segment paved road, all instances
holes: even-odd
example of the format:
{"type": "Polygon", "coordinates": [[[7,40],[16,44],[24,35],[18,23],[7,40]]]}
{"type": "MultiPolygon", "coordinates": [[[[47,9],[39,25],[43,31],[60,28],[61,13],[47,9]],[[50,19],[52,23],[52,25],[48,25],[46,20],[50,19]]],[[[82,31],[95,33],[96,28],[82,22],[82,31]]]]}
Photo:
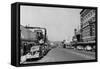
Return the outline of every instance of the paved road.
{"type": "Polygon", "coordinates": [[[53,62],[66,61],[71,61],[84,60],[90,60],[95,59],[95,53],[93,52],[89,52],[76,50],[72,49],[59,48],[55,48],[51,50],[50,50],[47,55],[42,58],[42,59],[35,61],[29,62],[25,62],[25,64],[28,63],[36,63],[49,62],[53,62]]]}
{"type": "Polygon", "coordinates": [[[70,49],[58,48],[54,48],[56,49],[52,49],[46,56],[43,56],[45,57],[38,61],[39,62],[56,62],[59,61],[57,62],[62,61],[70,61],[83,60],[88,60],[95,59],[95,53],[87,52],[81,51],[70,49]]]}

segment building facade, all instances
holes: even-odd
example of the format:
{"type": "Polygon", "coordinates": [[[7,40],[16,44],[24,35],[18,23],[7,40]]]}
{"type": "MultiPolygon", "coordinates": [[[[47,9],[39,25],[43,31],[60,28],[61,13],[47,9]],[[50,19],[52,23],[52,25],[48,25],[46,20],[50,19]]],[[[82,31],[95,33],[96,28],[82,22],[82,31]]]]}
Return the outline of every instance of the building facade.
{"type": "Polygon", "coordinates": [[[21,25],[20,28],[21,35],[21,39],[28,40],[36,40],[36,33],[30,30],[25,28],[25,27],[21,25]]]}
{"type": "Polygon", "coordinates": [[[85,42],[89,42],[94,41],[95,43],[95,38],[96,34],[95,30],[96,22],[96,10],[92,9],[84,9],[80,12],[81,22],[81,33],[82,41],[85,42]]]}

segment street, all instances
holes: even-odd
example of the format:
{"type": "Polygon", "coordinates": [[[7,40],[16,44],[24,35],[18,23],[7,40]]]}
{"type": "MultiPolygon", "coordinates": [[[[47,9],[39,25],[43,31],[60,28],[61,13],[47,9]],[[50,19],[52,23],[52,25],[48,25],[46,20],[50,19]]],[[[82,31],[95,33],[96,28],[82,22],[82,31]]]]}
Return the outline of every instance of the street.
{"type": "Polygon", "coordinates": [[[24,62],[27,63],[35,63],[48,62],[53,62],[66,61],[71,61],[84,60],[90,60],[95,59],[95,53],[93,52],[89,52],[76,50],[72,49],[60,48],[55,48],[51,50],[50,50],[47,55],[42,58],[42,59],[36,61],[28,62],[24,62]]]}
{"type": "Polygon", "coordinates": [[[43,56],[45,57],[38,61],[41,62],[51,62],[64,61],[70,61],[83,60],[88,60],[95,59],[95,53],[88,52],[84,52],[76,50],[70,49],[58,48],[54,48],[56,49],[52,49],[46,56],[43,56]]]}
{"type": "Polygon", "coordinates": [[[97,51],[96,29],[96,9],[87,9],[79,8],[78,10],[72,9],[74,8],[68,9],[59,9],[61,10],[53,9],[48,9],[48,12],[44,7],[42,10],[39,8],[34,8],[22,7],[26,9],[22,9],[24,14],[21,15],[22,21],[20,25],[20,31],[21,35],[20,37],[21,41],[20,48],[21,52],[20,63],[22,64],[33,63],[37,63],[54,62],[72,61],[95,60],[97,58],[97,56],[95,56],[97,53],[96,49],[97,51]],[[38,10],[41,10],[42,13],[38,12],[38,10]],[[40,14],[42,15],[37,15],[40,14]],[[29,15],[31,16],[26,16],[29,15]],[[36,16],[38,17],[33,17],[36,16]],[[26,11],[27,9],[27,13],[26,11]],[[34,12],[34,16],[33,14],[34,12]],[[58,12],[59,11],[61,12],[58,12]]]}

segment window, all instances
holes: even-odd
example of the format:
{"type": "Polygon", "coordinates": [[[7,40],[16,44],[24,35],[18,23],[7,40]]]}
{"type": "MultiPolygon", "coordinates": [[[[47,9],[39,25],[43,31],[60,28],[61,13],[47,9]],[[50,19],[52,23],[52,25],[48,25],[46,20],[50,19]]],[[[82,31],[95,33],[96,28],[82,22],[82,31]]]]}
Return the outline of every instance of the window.
{"type": "Polygon", "coordinates": [[[94,22],[95,21],[95,17],[92,17],[92,21],[94,22]]]}

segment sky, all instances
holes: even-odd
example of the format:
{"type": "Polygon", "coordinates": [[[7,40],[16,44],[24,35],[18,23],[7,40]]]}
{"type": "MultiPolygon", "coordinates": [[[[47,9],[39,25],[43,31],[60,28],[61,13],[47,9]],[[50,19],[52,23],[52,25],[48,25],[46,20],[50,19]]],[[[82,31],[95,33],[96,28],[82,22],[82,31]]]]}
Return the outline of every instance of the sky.
{"type": "Polygon", "coordinates": [[[69,40],[69,41],[71,40],[73,35],[74,35],[74,29],[78,27],[80,24],[80,12],[82,9],[65,8],[46,7],[32,6],[31,6],[21,6],[20,13],[21,19],[19,20],[21,20],[20,24],[24,26],[29,25],[29,26],[38,27],[42,27],[47,29],[47,35],[49,40],[54,41],[61,41],[65,39],[65,40],[69,40]]]}

